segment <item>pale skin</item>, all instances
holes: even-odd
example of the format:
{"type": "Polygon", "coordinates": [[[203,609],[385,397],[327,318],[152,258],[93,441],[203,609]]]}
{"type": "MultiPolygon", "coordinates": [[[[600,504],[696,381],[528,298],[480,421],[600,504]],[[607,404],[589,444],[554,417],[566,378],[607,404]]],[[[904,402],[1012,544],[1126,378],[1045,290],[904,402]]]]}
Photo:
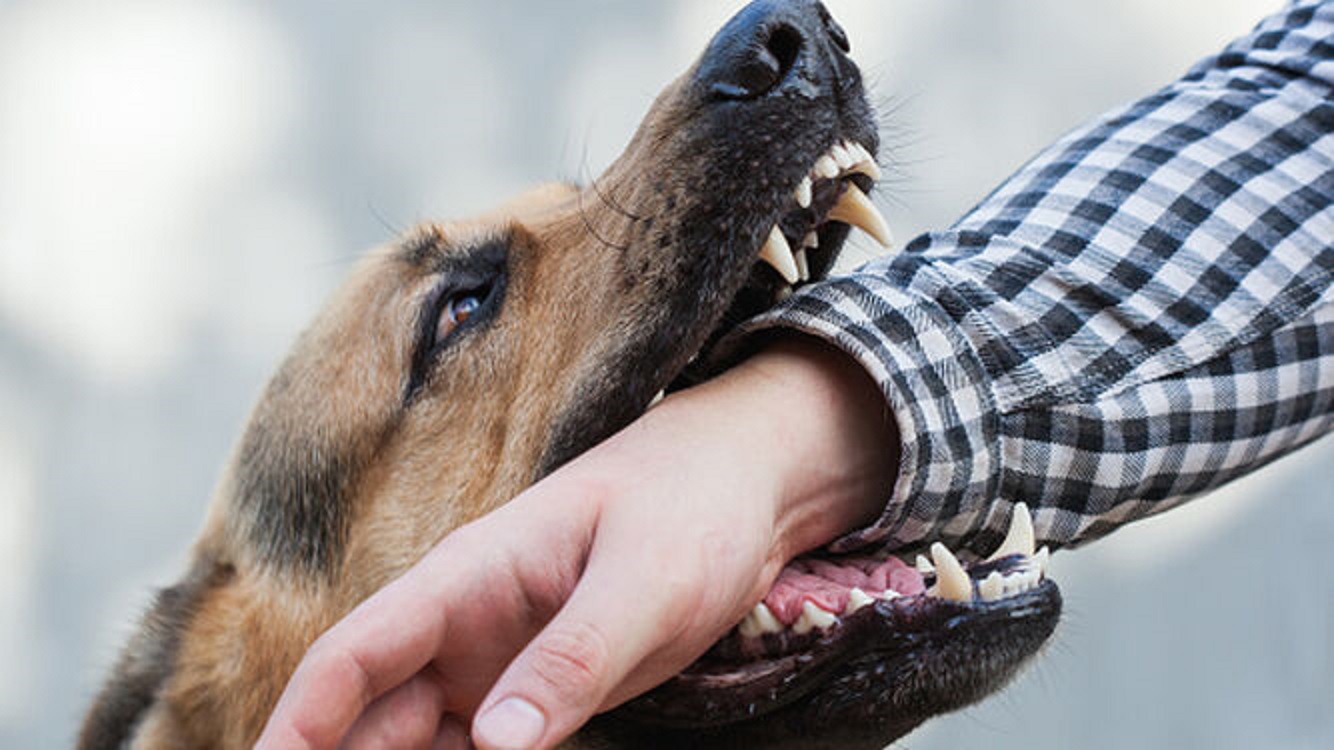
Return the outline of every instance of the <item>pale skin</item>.
{"type": "Polygon", "coordinates": [[[830,345],[792,334],[770,345],[717,378],[669,397],[628,427],[519,495],[511,503],[446,537],[409,571],[363,603],[313,644],[287,686],[256,747],[265,750],[401,747],[465,749],[507,750],[550,749],[596,713],[612,708],[674,675],[705,651],[763,597],[785,561],[870,521],[881,511],[895,473],[897,434],[881,393],[859,365],[830,345]]]}

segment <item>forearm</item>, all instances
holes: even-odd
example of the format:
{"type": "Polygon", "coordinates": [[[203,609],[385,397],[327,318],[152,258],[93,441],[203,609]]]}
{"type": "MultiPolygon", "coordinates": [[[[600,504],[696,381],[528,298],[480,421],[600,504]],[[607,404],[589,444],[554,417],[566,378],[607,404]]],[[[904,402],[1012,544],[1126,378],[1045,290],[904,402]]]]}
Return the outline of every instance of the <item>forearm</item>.
{"type": "Polygon", "coordinates": [[[887,539],[901,546],[939,537],[982,553],[998,539],[1012,502],[1033,504],[1038,533],[1054,545],[1078,543],[1254,468],[1329,428],[1332,332],[1322,317],[1334,272],[1334,120],[1328,40],[1334,32],[1334,6],[1291,8],[1171,86],[1075,132],[1037,157],[949,231],[918,237],[903,253],[797,295],[730,342],[735,351],[755,332],[786,327],[822,337],[855,358],[879,384],[902,432],[898,481],[878,523],[839,543],[844,547],[887,539]],[[1247,393],[1252,375],[1267,384],[1257,412],[1222,394],[1247,393]],[[1225,438],[1226,425],[1273,412],[1283,416],[1225,438]],[[1304,372],[1300,393],[1285,389],[1294,371],[1304,372]]]}

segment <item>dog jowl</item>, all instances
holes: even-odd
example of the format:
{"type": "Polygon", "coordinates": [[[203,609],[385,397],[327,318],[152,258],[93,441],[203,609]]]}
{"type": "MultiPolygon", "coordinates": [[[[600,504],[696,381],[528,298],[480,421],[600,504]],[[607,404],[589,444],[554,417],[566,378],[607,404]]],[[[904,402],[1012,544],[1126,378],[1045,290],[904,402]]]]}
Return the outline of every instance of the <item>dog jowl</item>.
{"type": "MultiPolygon", "coordinates": [[[[876,124],[845,34],[819,2],[762,0],[746,7],[719,32],[696,63],[660,94],[622,155],[592,184],[543,186],[479,218],[425,226],[363,260],[295,345],[261,396],[216,492],[188,574],[159,595],[84,722],[80,748],[249,747],[306,648],[347,611],[406,569],[453,529],[484,514],[643,413],[658,392],[707,378],[708,351],[723,331],[827,273],[853,226],[886,243],[889,231],[866,196],[878,176],[876,124]]],[[[697,662],[659,688],[590,723],[571,747],[880,747],[930,716],[970,703],[1000,687],[1052,632],[1060,609],[1059,592],[1042,574],[1046,556],[1033,550],[1031,526],[1020,509],[1007,540],[990,561],[964,569],[943,546],[933,549],[933,564],[908,565],[893,557],[802,557],[789,565],[763,603],[697,662]]]]}

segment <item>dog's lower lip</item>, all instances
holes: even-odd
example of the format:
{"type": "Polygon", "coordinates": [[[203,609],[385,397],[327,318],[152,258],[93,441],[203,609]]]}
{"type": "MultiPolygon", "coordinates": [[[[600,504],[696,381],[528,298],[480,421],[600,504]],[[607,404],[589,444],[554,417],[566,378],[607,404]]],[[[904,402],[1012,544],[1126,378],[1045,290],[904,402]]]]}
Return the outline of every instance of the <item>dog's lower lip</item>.
{"type": "Polygon", "coordinates": [[[983,618],[1006,613],[1022,617],[1029,598],[1038,609],[1052,597],[1055,586],[1044,579],[1050,555],[1046,547],[1035,551],[1032,520],[1024,503],[1017,503],[1006,537],[989,558],[964,568],[943,544],[932,544],[931,561],[919,555],[914,565],[892,556],[841,557],[805,556],[788,564],[767,596],[706,654],[660,688],[631,704],[630,711],[648,722],[684,726],[694,721],[689,707],[676,704],[681,699],[713,706],[712,716],[699,718],[701,724],[726,723],[775,710],[800,698],[841,663],[889,649],[903,648],[925,633],[948,631],[956,619],[983,618]]]}

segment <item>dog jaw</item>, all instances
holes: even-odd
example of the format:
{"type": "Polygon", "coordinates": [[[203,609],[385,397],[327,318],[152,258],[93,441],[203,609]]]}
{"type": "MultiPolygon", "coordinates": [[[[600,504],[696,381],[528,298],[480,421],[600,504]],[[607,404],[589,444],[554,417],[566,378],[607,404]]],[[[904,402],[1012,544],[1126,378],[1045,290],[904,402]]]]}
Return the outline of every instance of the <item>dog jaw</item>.
{"type": "MultiPolygon", "coordinates": [[[[319,633],[410,565],[453,529],[498,507],[536,480],[631,421],[721,332],[720,322],[758,312],[787,290],[791,275],[818,277],[829,269],[851,223],[884,237],[883,225],[858,197],[875,175],[865,158],[840,165],[839,150],[856,143],[871,156],[879,144],[856,66],[827,43],[793,68],[794,89],[743,101],[716,98],[698,64],[661,93],[623,154],[592,185],[548,185],[475,220],[428,226],[365,259],[297,343],[260,398],[215,496],[190,576],[154,607],[85,725],[80,748],[246,747],[253,743],[292,670],[319,633]],[[461,293],[478,303],[468,321],[438,327],[445,303],[461,293]]],[[[661,739],[653,728],[601,724],[571,742],[575,748],[700,746],[690,736],[661,739]]],[[[769,747],[821,747],[819,738],[765,736],[769,747]]],[[[711,746],[774,729],[741,727],[711,746]]],[[[751,8],[770,9],[784,5],[762,0],[751,8]]],[[[812,14],[817,4],[793,2],[812,14]]]]}

